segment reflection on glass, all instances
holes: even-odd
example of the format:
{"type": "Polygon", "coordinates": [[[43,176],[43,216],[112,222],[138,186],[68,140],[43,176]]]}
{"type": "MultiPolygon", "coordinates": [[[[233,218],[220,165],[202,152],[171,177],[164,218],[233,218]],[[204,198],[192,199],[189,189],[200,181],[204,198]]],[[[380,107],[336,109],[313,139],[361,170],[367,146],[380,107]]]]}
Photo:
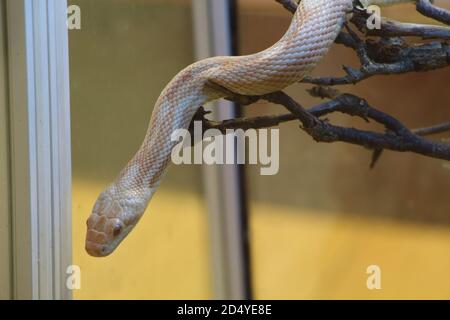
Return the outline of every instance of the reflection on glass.
{"type": "Polygon", "coordinates": [[[81,7],[82,19],[81,30],[70,31],[70,54],[72,109],[73,161],[73,223],[74,263],[81,267],[82,277],[82,289],[74,292],[74,297],[78,299],[98,298],[105,299],[163,298],[205,299],[211,296],[206,216],[201,199],[200,168],[195,166],[181,167],[173,166],[150,205],[148,211],[135,230],[112,256],[104,259],[92,258],[84,251],[85,221],[98,195],[128,161],[138,148],[145,134],[153,105],[162,89],[177,72],[193,61],[192,23],[190,1],[124,0],[74,0],[69,2],[81,7]]]}
{"type": "MultiPolygon", "coordinates": [[[[297,122],[280,127],[280,172],[274,176],[259,176],[259,168],[249,167],[248,176],[251,217],[252,268],[255,297],[264,299],[367,298],[450,298],[449,276],[450,260],[450,170],[443,167],[443,162],[414,155],[386,152],[375,170],[369,170],[371,153],[361,148],[342,144],[316,144],[299,129],[297,122]],[[368,290],[366,284],[368,277],[367,268],[374,264],[381,268],[381,290],[368,290]]],[[[340,89],[365,97],[374,106],[394,115],[411,127],[427,126],[450,118],[448,103],[450,97],[448,69],[435,72],[392,77],[377,77],[353,87],[349,86],[340,89]]],[[[239,5],[239,18],[241,55],[256,52],[271,45],[285,32],[290,20],[289,14],[273,1],[240,0],[239,5]]],[[[316,75],[342,74],[341,64],[357,66],[357,61],[351,52],[341,47],[336,46],[314,73],[316,75]]],[[[405,21],[417,21],[418,17],[411,5],[385,9],[383,14],[405,21]]],[[[304,86],[294,86],[287,91],[305,106],[311,106],[320,102],[305,95],[304,86]]],[[[283,112],[284,110],[262,103],[246,108],[248,116],[283,112]]],[[[330,120],[348,126],[367,126],[363,122],[343,116],[334,117],[330,120]]]]}

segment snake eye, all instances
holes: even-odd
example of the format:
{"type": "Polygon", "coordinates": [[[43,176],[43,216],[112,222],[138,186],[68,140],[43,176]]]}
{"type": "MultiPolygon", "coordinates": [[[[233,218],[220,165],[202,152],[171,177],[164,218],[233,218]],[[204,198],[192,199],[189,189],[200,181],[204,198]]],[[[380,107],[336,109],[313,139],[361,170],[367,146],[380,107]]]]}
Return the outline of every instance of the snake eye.
{"type": "Polygon", "coordinates": [[[115,237],[119,236],[122,230],[122,226],[120,225],[116,225],[113,230],[113,236],[115,237]]]}

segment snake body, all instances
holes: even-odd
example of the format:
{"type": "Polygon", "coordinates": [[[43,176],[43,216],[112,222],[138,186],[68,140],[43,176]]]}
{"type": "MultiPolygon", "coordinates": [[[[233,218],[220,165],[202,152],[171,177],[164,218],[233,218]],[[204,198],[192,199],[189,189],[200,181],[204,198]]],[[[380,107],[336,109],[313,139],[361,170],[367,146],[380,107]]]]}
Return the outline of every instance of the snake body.
{"type": "MultiPolygon", "coordinates": [[[[245,95],[261,95],[277,91],[299,81],[317,65],[327,53],[340,31],[348,13],[352,12],[353,0],[302,0],[299,5],[288,30],[278,42],[266,50],[252,55],[236,57],[216,57],[203,60],[193,64],[182,71],[165,87],[156,103],[144,141],[139,150],[113,183],[106,188],[100,195],[87,222],[86,250],[91,256],[102,257],[111,254],[134,227],[142,216],[152,196],[158,187],[171,159],[171,152],[177,142],[171,141],[171,135],[175,130],[188,128],[196,111],[206,103],[223,97],[222,93],[210,88],[207,84],[211,81],[233,92],[245,95]]],[[[386,5],[403,2],[411,2],[411,0],[362,0],[365,5],[373,4],[386,5]]]]}

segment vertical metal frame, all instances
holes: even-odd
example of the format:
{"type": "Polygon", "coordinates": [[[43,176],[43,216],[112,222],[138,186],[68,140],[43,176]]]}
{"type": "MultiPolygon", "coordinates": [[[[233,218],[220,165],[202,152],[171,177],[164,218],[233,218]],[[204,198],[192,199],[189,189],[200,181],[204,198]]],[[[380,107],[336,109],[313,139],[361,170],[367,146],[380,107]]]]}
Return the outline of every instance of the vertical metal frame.
{"type": "Polygon", "coordinates": [[[13,297],[17,299],[68,299],[72,296],[66,285],[66,269],[71,263],[71,163],[69,76],[67,11],[67,0],[6,0],[6,12],[7,22],[10,122],[12,213],[12,234],[13,258],[12,271],[13,297]]]}
{"type": "Polygon", "coordinates": [[[11,239],[10,224],[11,220],[10,199],[10,183],[9,174],[10,170],[9,153],[9,136],[8,83],[7,60],[7,56],[5,12],[5,2],[0,0],[0,300],[6,299],[10,299],[12,295],[11,270],[12,257],[11,252],[11,239]]]}
{"type": "MultiPolygon", "coordinates": [[[[249,299],[249,284],[246,252],[245,248],[246,236],[243,231],[244,202],[240,175],[241,171],[238,165],[203,165],[204,186],[209,215],[215,298],[220,299],[249,299]]],[[[233,46],[230,5],[230,0],[193,0],[193,14],[195,39],[196,43],[197,59],[203,59],[208,57],[233,54],[233,46]]],[[[235,118],[236,111],[232,103],[225,101],[219,101],[207,106],[212,112],[212,116],[215,120],[235,118]]]]}

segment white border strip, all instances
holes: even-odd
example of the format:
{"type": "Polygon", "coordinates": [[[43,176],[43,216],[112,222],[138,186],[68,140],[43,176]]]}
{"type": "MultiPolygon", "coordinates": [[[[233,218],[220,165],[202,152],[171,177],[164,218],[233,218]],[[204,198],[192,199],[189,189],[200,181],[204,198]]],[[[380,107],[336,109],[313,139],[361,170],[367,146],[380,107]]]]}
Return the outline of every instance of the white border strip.
{"type": "Polygon", "coordinates": [[[15,299],[67,299],[71,297],[65,285],[65,270],[71,263],[71,192],[69,74],[67,15],[67,0],[7,0],[10,90],[12,170],[13,251],[14,293],[15,299]]]}

